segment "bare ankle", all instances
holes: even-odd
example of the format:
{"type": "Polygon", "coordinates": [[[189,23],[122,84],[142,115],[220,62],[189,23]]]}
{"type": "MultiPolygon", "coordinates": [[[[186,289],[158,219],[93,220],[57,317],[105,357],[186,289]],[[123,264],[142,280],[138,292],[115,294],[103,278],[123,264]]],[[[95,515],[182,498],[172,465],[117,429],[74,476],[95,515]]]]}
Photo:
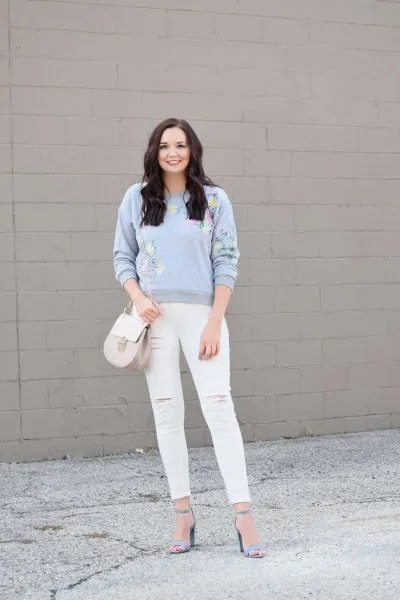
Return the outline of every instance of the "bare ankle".
{"type": "Polygon", "coordinates": [[[236,512],[239,511],[244,510],[248,508],[251,508],[251,502],[239,502],[233,504],[234,509],[236,512]]]}
{"type": "Polygon", "coordinates": [[[189,509],[190,507],[190,496],[186,496],[186,497],[179,498],[174,500],[176,510],[177,509],[182,510],[189,509]]]}

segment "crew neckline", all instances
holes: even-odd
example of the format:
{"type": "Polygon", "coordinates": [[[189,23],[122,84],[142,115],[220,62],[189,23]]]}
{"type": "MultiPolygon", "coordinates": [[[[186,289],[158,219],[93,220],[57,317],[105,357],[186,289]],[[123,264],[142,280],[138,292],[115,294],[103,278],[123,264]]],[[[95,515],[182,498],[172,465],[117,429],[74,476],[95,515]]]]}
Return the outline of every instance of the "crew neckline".
{"type": "Polygon", "coordinates": [[[175,192],[165,192],[165,193],[167,196],[172,195],[170,196],[174,195],[183,196],[187,191],[187,189],[184,189],[186,190],[175,192]]]}
{"type": "Polygon", "coordinates": [[[186,204],[188,200],[187,190],[180,192],[165,192],[164,196],[166,204],[171,202],[181,204],[186,204]]]}

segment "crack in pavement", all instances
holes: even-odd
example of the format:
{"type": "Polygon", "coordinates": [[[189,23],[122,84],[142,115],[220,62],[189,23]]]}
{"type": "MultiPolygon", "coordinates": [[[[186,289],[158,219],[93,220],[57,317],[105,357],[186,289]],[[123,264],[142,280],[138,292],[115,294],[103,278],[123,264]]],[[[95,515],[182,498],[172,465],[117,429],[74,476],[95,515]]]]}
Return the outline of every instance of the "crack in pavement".
{"type": "MultiPolygon", "coordinates": [[[[59,592],[71,590],[81,585],[99,575],[114,571],[118,569],[128,563],[141,558],[144,554],[133,555],[135,556],[130,555],[126,557],[119,563],[103,569],[94,572],[84,577],[82,577],[74,583],[69,584],[68,586],[50,590],[51,600],[56,600],[57,595],[59,592]]],[[[158,554],[159,550],[153,551],[155,550],[148,551],[144,549],[132,546],[139,550],[147,556],[158,554]]],[[[131,545],[130,543],[125,540],[118,540],[123,541],[131,545]]]]}

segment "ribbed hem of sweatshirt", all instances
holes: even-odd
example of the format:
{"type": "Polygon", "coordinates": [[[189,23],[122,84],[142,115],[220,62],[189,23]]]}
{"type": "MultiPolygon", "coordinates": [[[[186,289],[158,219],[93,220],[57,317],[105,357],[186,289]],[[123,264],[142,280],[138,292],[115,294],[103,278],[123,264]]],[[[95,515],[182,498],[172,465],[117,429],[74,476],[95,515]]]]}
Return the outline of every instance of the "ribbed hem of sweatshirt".
{"type": "Polygon", "coordinates": [[[215,278],[214,285],[218,284],[222,284],[227,286],[233,289],[235,282],[235,277],[232,276],[227,274],[220,274],[222,275],[217,275],[215,278]]]}
{"type": "Polygon", "coordinates": [[[178,290],[170,289],[168,290],[152,290],[151,296],[155,301],[160,302],[178,302],[193,303],[213,305],[213,295],[206,292],[197,291],[189,290],[178,290]]]}

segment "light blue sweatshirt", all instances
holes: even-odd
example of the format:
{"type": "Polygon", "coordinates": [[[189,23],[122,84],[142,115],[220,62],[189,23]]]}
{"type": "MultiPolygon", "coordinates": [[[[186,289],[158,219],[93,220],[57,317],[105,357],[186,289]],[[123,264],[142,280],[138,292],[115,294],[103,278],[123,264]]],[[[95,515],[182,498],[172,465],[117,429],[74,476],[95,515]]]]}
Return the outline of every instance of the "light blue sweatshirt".
{"type": "Polygon", "coordinates": [[[113,260],[116,279],[123,285],[128,278],[135,278],[144,292],[158,302],[182,302],[206,304],[213,304],[215,284],[222,284],[233,288],[237,275],[237,263],[240,254],[237,245],[237,235],[231,202],[223,189],[216,186],[204,186],[208,207],[203,221],[189,220],[185,203],[189,197],[189,192],[166,194],[165,199],[167,206],[163,223],[158,226],[140,226],[142,197],[140,193],[141,183],[136,183],[127,189],[118,210],[113,253],[113,260]]]}

